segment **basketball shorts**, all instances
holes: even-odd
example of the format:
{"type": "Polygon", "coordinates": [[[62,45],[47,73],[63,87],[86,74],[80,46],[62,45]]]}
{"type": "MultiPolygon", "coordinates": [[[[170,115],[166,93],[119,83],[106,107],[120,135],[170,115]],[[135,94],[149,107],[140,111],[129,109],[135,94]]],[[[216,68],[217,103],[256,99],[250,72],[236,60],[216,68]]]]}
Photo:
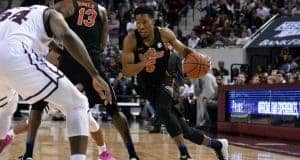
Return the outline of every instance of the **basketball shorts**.
{"type": "Polygon", "coordinates": [[[58,85],[58,80],[65,76],[57,70],[58,69],[51,64],[44,60],[41,56],[28,46],[24,43],[16,43],[12,45],[5,42],[0,42],[0,74],[0,78],[2,85],[8,86],[16,90],[20,96],[22,102],[32,104],[38,101],[46,98],[57,89],[58,85]]]}
{"type": "MultiPolygon", "coordinates": [[[[98,93],[94,90],[92,83],[92,80],[90,76],[86,70],[76,61],[71,57],[69,56],[62,56],[60,59],[59,68],[71,81],[74,85],[78,84],[79,83],[83,85],[85,93],[88,99],[90,106],[91,107],[92,107],[96,104],[103,104],[103,102],[100,97],[98,93]]],[[[92,56],[91,58],[95,66],[99,72],[101,77],[109,84],[109,82],[106,77],[103,70],[101,63],[100,56],[92,56]]],[[[113,112],[118,110],[117,104],[117,100],[113,89],[110,85],[110,90],[112,94],[112,97],[113,105],[108,107],[113,112]]]]}

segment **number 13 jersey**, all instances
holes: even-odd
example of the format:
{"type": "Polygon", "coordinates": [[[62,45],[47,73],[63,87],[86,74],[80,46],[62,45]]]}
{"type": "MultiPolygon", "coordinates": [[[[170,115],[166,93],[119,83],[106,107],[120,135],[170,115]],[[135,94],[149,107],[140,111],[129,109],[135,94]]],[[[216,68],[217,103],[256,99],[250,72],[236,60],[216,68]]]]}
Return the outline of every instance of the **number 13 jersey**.
{"type": "Polygon", "coordinates": [[[84,43],[88,51],[91,56],[95,55],[99,55],[100,47],[101,40],[100,35],[102,28],[100,28],[101,24],[101,18],[99,14],[98,4],[92,1],[88,0],[73,0],[74,10],[74,14],[70,17],[66,18],[66,20],[70,27],[81,39],[84,43]]]}

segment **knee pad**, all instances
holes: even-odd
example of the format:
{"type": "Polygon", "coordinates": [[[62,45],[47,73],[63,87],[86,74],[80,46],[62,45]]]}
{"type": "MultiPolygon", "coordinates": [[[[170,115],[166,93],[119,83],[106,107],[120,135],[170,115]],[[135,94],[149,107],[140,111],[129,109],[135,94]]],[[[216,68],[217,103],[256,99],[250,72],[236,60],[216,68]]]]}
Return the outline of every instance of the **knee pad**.
{"type": "Polygon", "coordinates": [[[92,112],[88,112],[89,126],[89,130],[90,132],[94,132],[98,131],[100,127],[99,126],[99,125],[95,119],[93,117],[91,113],[92,112]]]}
{"type": "Polygon", "coordinates": [[[75,92],[73,99],[72,97],[73,102],[72,106],[65,107],[61,110],[65,110],[66,114],[68,133],[69,137],[78,136],[88,136],[89,134],[89,124],[88,105],[88,101],[86,97],[78,91],[79,92],[75,92]],[[75,98],[76,96],[76,100],[75,98]]]}
{"type": "Polygon", "coordinates": [[[89,121],[88,112],[83,108],[78,107],[76,108],[70,109],[66,114],[66,119],[68,135],[69,137],[80,136],[88,136],[89,134],[89,121]]]}

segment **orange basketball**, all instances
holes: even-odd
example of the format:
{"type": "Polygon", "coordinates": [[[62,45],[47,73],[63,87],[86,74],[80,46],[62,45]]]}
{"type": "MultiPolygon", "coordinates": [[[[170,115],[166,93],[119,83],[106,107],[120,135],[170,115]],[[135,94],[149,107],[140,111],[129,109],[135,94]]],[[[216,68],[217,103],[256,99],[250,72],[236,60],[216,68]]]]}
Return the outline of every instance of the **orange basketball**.
{"type": "Polygon", "coordinates": [[[195,53],[188,54],[185,58],[183,67],[184,71],[185,74],[190,78],[201,78],[206,75],[209,71],[211,67],[211,59],[209,56],[199,53],[195,52],[195,53]]]}

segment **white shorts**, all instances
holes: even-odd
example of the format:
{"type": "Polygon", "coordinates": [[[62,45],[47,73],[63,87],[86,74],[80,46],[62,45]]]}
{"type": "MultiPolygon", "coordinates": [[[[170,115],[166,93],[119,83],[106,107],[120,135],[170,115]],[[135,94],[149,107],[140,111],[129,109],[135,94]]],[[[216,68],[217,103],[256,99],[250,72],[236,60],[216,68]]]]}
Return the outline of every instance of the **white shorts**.
{"type": "Polygon", "coordinates": [[[16,43],[12,45],[5,42],[0,42],[0,84],[0,91],[8,88],[13,89],[17,91],[21,97],[22,101],[27,103],[32,104],[38,101],[46,98],[54,92],[58,87],[58,83],[59,79],[63,78],[64,76],[56,67],[46,61],[43,57],[38,55],[46,55],[43,53],[38,53],[29,47],[24,43],[16,43]],[[2,86],[7,86],[5,87],[1,87],[2,86]]]}

